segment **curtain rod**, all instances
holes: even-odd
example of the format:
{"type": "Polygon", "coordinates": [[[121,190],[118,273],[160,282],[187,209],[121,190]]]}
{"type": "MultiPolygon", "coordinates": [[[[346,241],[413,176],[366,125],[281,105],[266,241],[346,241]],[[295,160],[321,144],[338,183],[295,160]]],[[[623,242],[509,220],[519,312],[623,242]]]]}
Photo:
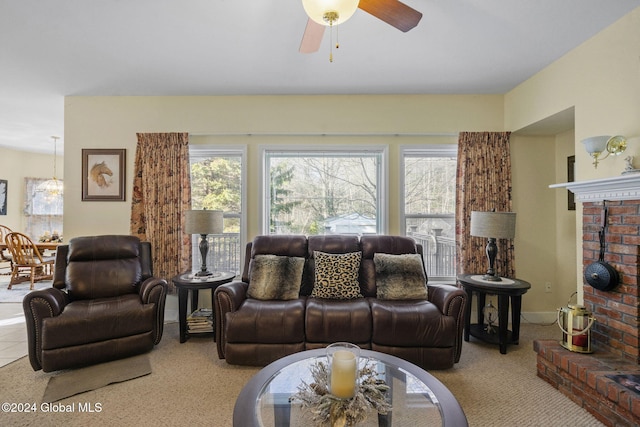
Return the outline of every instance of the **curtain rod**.
{"type": "Polygon", "coordinates": [[[196,136],[213,136],[217,137],[234,136],[282,136],[291,137],[302,136],[306,137],[313,136],[329,137],[356,136],[379,137],[389,136],[400,137],[457,137],[459,133],[388,133],[384,132],[380,133],[364,133],[360,132],[348,133],[331,132],[319,133],[312,132],[304,133],[257,132],[251,133],[244,133],[240,132],[236,133],[230,132],[232,133],[189,133],[189,135],[196,136]]]}

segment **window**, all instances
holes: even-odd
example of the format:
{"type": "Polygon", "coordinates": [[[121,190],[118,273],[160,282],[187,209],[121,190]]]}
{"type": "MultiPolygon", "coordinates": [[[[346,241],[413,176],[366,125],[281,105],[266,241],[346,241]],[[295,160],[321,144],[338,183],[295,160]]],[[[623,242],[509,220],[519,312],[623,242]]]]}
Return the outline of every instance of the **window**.
{"type": "Polygon", "coordinates": [[[402,149],[403,213],[406,235],[413,237],[417,242],[423,245],[425,265],[430,279],[453,279],[455,275],[455,211],[456,189],[457,145],[437,145],[418,148],[414,147],[406,147],[402,149]]]}
{"type": "MultiPolygon", "coordinates": [[[[190,151],[192,204],[192,209],[222,210],[224,214],[224,230],[221,235],[208,235],[209,250],[207,256],[207,266],[214,271],[229,271],[238,274],[242,268],[241,259],[243,249],[245,221],[243,216],[244,196],[243,183],[245,149],[228,149],[199,145],[190,145],[190,151]]],[[[194,235],[192,241],[192,267],[194,271],[200,270],[201,264],[199,246],[200,236],[194,235]]]]}
{"type": "Polygon", "coordinates": [[[63,197],[60,195],[53,196],[43,192],[36,191],[37,187],[48,179],[41,178],[25,178],[25,204],[23,213],[25,218],[25,234],[35,241],[39,240],[47,235],[57,235],[62,238],[63,232],[63,197]]]}
{"type": "Polygon", "coordinates": [[[370,234],[383,233],[386,228],[384,193],[385,182],[384,163],[386,148],[337,147],[326,150],[306,150],[264,149],[264,189],[263,230],[267,230],[266,234],[303,234],[308,235],[331,234],[370,234]]]}

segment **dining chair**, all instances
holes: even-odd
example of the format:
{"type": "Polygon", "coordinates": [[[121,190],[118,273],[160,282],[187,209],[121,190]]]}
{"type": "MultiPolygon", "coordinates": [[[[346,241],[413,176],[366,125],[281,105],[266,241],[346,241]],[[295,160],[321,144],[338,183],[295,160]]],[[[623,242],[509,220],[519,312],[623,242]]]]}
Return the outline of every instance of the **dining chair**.
{"type": "Polygon", "coordinates": [[[13,260],[13,265],[10,282],[7,289],[11,289],[14,284],[30,281],[30,290],[34,290],[34,283],[37,281],[53,279],[53,268],[55,261],[55,257],[43,257],[40,253],[37,247],[29,237],[19,232],[10,232],[5,238],[6,245],[9,250],[13,260]]]}
{"type": "MultiPolygon", "coordinates": [[[[12,258],[7,248],[3,247],[0,251],[0,269],[6,269],[9,271],[0,273],[0,275],[10,275],[13,269],[13,265],[12,258]]],[[[0,224],[0,244],[4,244],[6,235],[13,231],[8,227],[0,224]]]]}

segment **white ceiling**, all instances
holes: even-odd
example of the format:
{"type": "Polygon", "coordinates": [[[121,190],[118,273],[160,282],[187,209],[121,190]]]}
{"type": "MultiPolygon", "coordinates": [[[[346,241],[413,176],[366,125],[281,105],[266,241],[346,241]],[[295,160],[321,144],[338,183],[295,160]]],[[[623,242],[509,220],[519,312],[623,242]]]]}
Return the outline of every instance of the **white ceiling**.
{"type": "MultiPolygon", "coordinates": [[[[70,95],[192,95],[279,94],[346,94],[505,93],[638,6],[640,0],[407,0],[403,2],[424,13],[418,27],[405,34],[361,10],[339,28],[340,49],[334,51],[334,63],[329,62],[329,31],[325,35],[320,51],[314,54],[297,53],[307,19],[300,0],[0,0],[0,146],[52,153],[52,135],[63,136],[63,96],[70,95]]],[[[62,152],[63,138],[57,149],[62,152]]]]}

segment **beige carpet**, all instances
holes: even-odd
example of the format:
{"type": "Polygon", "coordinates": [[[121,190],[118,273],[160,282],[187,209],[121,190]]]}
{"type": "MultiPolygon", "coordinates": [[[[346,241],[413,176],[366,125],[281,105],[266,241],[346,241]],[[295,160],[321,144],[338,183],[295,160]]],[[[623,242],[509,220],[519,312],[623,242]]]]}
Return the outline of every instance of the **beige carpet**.
{"type": "MultiPolygon", "coordinates": [[[[166,325],[163,341],[149,355],[153,372],[149,375],[70,397],[55,403],[72,408],[72,412],[43,412],[50,407],[40,403],[48,381],[52,374],[33,372],[26,357],[0,368],[0,394],[2,402],[35,403],[36,413],[10,413],[0,415],[0,424],[11,426],[100,426],[145,425],[164,426],[182,425],[195,426],[231,426],[235,399],[242,387],[258,369],[254,368],[231,366],[218,359],[213,342],[207,338],[193,338],[183,344],[179,344],[177,323],[166,325]],[[80,408],[96,408],[100,406],[100,412],[81,412],[80,408]]],[[[602,426],[593,417],[545,382],[537,377],[535,355],[532,349],[532,338],[557,338],[557,326],[534,326],[524,324],[522,328],[520,346],[509,346],[507,355],[500,355],[498,347],[477,342],[464,343],[461,362],[455,368],[445,371],[432,371],[457,397],[466,414],[471,426],[602,426]]]]}

